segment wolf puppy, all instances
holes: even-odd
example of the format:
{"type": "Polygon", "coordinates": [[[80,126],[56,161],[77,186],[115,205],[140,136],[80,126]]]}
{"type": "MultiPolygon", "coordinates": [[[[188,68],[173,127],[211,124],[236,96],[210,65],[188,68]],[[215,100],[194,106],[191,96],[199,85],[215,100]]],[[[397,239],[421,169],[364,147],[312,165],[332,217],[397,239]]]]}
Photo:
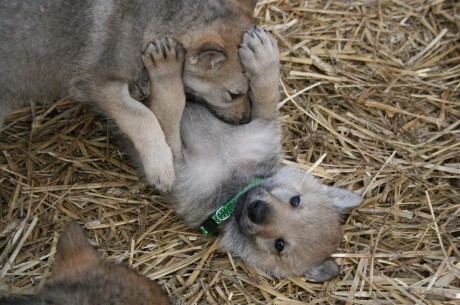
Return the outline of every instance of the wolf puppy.
{"type": "MultiPolygon", "coordinates": [[[[254,23],[251,15],[257,0],[132,0],[126,1],[104,0],[0,1],[0,128],[7,113],[16,106],[32,101],[55,100],[68,95],[75,100],[94,103],[101,111],[115,122],[123,133],[129,138],[137,152],[147,180],[162,190],[170,190],[174,180],[173,157],[157,118],[150,109],[132,97],[143,99],[147,93],[161,100],[163,88],[155,84],[155,78],[151,87],[145,85],[147,81],[140,55],[152,40],[168,34],[183,45],[186,50],[182,77],[186,92],[194,96],[195,100],[203,101],[216,116],[231,124],[247,123],[250,119],[250,104],[247,96],[248,84],[239,61],[237,49],[244,30],[254,23]],[[144,88],[149,88],[152,92],[145,92],[144,88]]],[[[176,73],[166,68],[161,77],[176,73]]]]}
{"type": "Polygon", "coordinates": [[[102,260],[88,242],[80,226],[76,222],[71,222],[65,228],[58,242],[56,256],[51,278],[47,282],[41,292],[36,296],[28,298],[24,297],[8,297],[0,298],[0,305],[47,305],[51,304],[60,305],[95,305],[102,304],[125,305],[129,304],[136,305],[165,305],[172,304],[166,295],[157,284],[122,265],[113,264],[102,260]]]}
{"type": "MultiPolygon", "coordinates": [[[[217,211],[237,194],[235,206],[229,218],[221,224],[221,246],[236,255],[241,257],[258,270],[276,277],[285,277],[295,275],[304,275],[316,281],[328,280],[338,274],[339,268],[330,256],[337,248],[342,238],[341,223],[342,216],[361,204],[362,198],[348,190],[322,185],[314,177],[291,166],[281,165],[282,156],[281,135],[277,111],[279,70],[279,57],[276,43],[270,35],[255,27],[245,34],[239,52],[245,73],[249,80],[249,95],[252,102],[252,121],[247,125],[233,126],[215,118],[206,108],[197,104],[187,104],[182,114],[180,128],[171,126],[164,129],[167,139],[175,139],[170,144],[176,160],[176,179],[171,196],[175,209],[192,228],[202,226],[206,230],[217,229],[217,220],[209,220],[210,215],[221,217],[217,211]],[[242,192],[249,185],[249,190],[242,192]]],[[[151,78],[155,78],[155,74],[163,65],[180,70],[181,66],[173,52],[164,52],[159,48],[154,48],[144,53],[143,60],[151,78]]],[[[179,120],[181,113],[171,111],[184,108],[184,100],[176,98],[178,91],[164,92],[164,99],[158,102],[169,106],[158,109],[155,113],[159,119],[179,120]]],[[[166,80],[172,83],[174,88],[180,88],[181,78],[177,77],[166,80]]]]}

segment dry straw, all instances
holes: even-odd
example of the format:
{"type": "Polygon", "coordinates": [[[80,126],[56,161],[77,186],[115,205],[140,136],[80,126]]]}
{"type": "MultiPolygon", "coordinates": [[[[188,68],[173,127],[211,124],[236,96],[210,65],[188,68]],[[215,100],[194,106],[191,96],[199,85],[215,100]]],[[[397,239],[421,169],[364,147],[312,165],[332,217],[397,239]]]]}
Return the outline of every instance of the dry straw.
{"type": "Polygon", "coordinates": [[[345,225],[343,243],[334,256],[341,265],[340,277],[326,283],[310,283],[301,278],[277,280],[259,274],[238,259],[216,249],[216,240],[204,238],[199,232],[188,229],[171,211],[167,202],[143,182],[114,144],[104,121],[81,105],[67,100],[18,110],[9,117],[0,141],[0,290],[29,295],[44,285],[54,258],[56,240],[63,225],[72,218],[84,224],[90,238],[105,258],[126,264],[160,283],[181,304],[458,304],[460,297],[460,7],[459,1],[395,0],[301,1],[265,0],[257,4],[256,15],[261,26],[273,32],[279,43],[282,63],[282,110],[285,141],[286,161],[310,171],[327,183],[354,190],[365,197],[364,206],[352,214],[345,225]]]}

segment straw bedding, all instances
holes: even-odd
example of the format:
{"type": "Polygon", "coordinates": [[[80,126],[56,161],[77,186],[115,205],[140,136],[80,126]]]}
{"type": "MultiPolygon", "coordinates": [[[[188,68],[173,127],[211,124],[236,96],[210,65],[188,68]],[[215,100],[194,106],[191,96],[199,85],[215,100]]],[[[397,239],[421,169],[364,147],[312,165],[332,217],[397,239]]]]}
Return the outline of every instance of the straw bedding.
{"type": "Polygon", "coordinates": [[[127,264],[152,279],[158,280],[167,292],[183,304],[458,304],[460,296],[460,3],[456,1],[389,0],[309,1],[268,0],[259,2],[255,13],[261,26],[272,31],[279,43],[282,63],[282,100],[280,104],[285,140],[286,163],[294,163],[317,176],[324,182],[353,190],[365,197],[364,205],[350,216],[344,227],[343,243],[334,256],[341,265],[340,277],[325,283],[310,283],[301,278],[277,280],[259,274],[241,261],[216,249],[217,242],[189,229],[176,217],[166,201],[152,188],[145,185],[125,156],[116,146],[104,120],[83,105],[67,100],[19,109],[9,116],[0,139],[0,291],[31,295],[44,285],[53,261],[57,237],[64,224],[73,218],[84,225],[90,239],[106,259],[127,264]]]}

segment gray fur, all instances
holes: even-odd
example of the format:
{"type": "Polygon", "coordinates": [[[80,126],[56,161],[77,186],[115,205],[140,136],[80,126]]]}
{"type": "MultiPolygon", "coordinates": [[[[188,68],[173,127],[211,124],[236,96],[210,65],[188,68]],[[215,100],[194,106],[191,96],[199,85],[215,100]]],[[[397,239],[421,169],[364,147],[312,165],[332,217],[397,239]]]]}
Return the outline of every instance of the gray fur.
{"type": "Polygon", "coordinates": [[[163,190],[169,190],[174,180],[174,173],[171,152],[166,144],[162,130],[150,109],[131,97],[146,98],[143,89],[147,83],[140,55],[150,42],[166,34],[171,35],[183,44],[189,55],[185,61],[183,77],[187,92],[195,94],[196,98],[206,103],[222,119],[232,123],[246,122],[250,116],[246,94],[247,82],[237,57],[236,47],[244,29],[253,22],[251,15],[255,0],[131,0],[127,1],[115,0],[43,0],[0,1],[0,128],[6,115],[14,108],[30,102],[51,101],[67,96],[82,102],[91,102],[116,123],[120,129],[133,143],[139,155],[147,180],[163,190]],[[213,53],[200,49],[199,38],[206,37],[210,32],[221,38],[224,44],[221,51],[213,53]],[[242,96],[236,101],[232,100],[230,92],[241,92],[242,96]],[[213,58],[222,58],[218,65],[214,65],[213,58]],[[224,82],[219,82],[224,74],[229,77],[224,82]]]}
{"type": "MultiPolygon", "coordinates": [[[[255,28],[245,33],[239,53],[249,81],[253,118],[249,124],[240,126],[230,125],[215,118],[207,109],[200,105],[187,104],[182,115],[180,130],[166,130],[166,134],[173,138],[175,133],[180,133],[182,147],[173,150],[176,161],[176,180],[170,196],[176,211],[192,227],[196,228],[220,207],[257,177],[263,177],[264,181],[241,196],[231,217],[221,225],[221,247],[242,258],[250,265],[263,272],[276,277],[285,277],[295,275],[305,275],[316,281],[325,281],[337,275],[339,268],[330,257],[340,243],[342,236],[340,222],[341,214],[349,211],[361,204],[363,198],[347,190],[322,185],[313,176],[294,167],[282,165],[282,142],[277,110],[279,69],[278,51],[275,40],[265,31],[255,28]],[[252,204],[257,201],[262,202],[265,207],[260,223],[251,220],[250,211],[252,204]],[[275,249],[275,242],[281,238],[285,244],[285,248],[279,251],[275,249]],[[296,208],[289,203],[294,196],[299,196],[300,203],[296,208]]],[[[175,92],[171,92],[169,103],[181,105],[180,101],[173,100],[175,92]]]]}
{"type": "Polygon", "coordinates": [[[198,1],[161,0],[150,1],[142,0],[118,1],[114,0],[78,1],[42,1],[24,0],[22,1],[1,1],[0,6],[0,57],[1,63],[0,84],[3,107],[10,107],[17,103],[18,98],[23,101],[36,100],[55,100],[71,92],[71,97],[81,101],[97,101],[99,84],[109,79],[125,82],[133,81],[141,75],[142,63],[139,55],[148,42],[167,34],[183,31],[188,27],[211,22],[226,14],[237,14],[223,1],[202,0],[198,1]]]}

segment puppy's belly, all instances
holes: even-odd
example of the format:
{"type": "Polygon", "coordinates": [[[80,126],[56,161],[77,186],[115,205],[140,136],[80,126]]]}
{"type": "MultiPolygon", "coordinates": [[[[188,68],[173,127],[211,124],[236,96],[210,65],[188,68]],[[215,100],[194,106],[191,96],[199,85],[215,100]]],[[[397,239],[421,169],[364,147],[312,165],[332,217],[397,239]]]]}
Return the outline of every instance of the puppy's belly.
{"type": "Polygon", "coordinates": [[[232,140],[227,145],[227,150],[232,157],[233,166],[243,169],[249,167],[256,167],[258,163],[263,163],[267,160],[271,160],[276,155],[280,154],[281,148],[281,139],[274,124],[263,124],[263,122],[255,121],[243,128],[239,128],[232,136],[232,140]]]}
{"type": "Polygon", "coordinates": [[[184,196],[187,197],[192,193],[194,197],[201,198],[207,198],[218,190],[221,186],[225,179],[229,177],[228,169],[222,161],[216,158],[211,157],[206,159],[204,155],[189,155],[185,154],[185,163],[176,174],[176,183],[175,187],[178,197],[184,196]]]}
{"type": "Polygon", "coordinates": [[[277,124],[276,122],[254,121],[246,125],[236,126],[232,126],[207,118],[209,121],[206,129],[200,124],[199,129],[195,124],[191,124],[185,133],[185,167],[182,173],[189,175],[188,180],[193,184],[200,186],[220,185],[224,180],[234,176],[252,176],[256,174],[254,171],[260,164],[263,164],[270,160],[273,160],[274,156],[281,155],[281,139],[277,124]]]}

